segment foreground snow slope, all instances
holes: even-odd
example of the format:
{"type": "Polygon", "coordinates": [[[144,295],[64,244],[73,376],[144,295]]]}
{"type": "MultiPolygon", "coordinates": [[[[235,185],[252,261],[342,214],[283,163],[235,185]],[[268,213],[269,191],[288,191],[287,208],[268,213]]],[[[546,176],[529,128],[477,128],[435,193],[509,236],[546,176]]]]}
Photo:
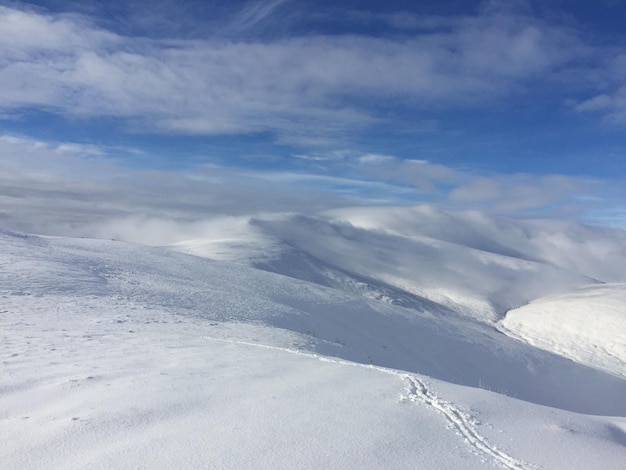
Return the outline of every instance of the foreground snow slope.
{"type": "Polygon", "coordinates": [[[587,286],[568,294],[539,299],[523,307],[508,312],[501,324],[502,330],[511,335],[516,336],[536,346],[565,356],[582,363],[606,370],[626,378],[626,284],[606,284],[597,286],[587,286]]]}
{"type": "Polygon", "coordinates": [[[626,456],[626,381],[518,342],[487,326],[454,315],[419,312],[248,267],[117,242],[43,238],[0,233],[0,304],[2,372],[0,381],[0,458],[6,468],[170,468],[174,467],[253,468],[620,468],[626,456]]]}

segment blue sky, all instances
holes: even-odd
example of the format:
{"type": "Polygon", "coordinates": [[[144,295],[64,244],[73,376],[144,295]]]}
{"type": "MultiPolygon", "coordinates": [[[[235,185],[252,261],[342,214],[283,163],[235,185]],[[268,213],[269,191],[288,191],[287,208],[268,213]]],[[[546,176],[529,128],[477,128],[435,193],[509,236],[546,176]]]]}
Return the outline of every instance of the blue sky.
{"type": "MultiPolygon", "coordinates": [[[[45,195],[71,194],[101,207],[110,195],[97,197],[75,184],[106,180],[109,192],[129,192],[123,176],[128,174],[147,193],[160,187],[145,175],[159,174],[173,193],[186,194],[189,178],[206,186],[221,185],[218,194],[236,204],[244,188],[258,187],[255,198],[267,198],[268,206],[250,206],[250,210],[294,209],[280,198],[309,194],[311,208],[348,204],[407,204],[430,202],[454,208],[482,210],[519,217],[565,217],[601,225],[626,226],[626,37],[623,33],[626,3],[619,1],[550,0],[542,1],[323,1],[289,0],[251,1],[51,1],[0,1],[0,167],[5,173],[0,191],[0,218],[12,222],[24,198],[53,177],[45,195]]],[[[117,205],[129,213],[134,203],[130,197],[117,205]]],[[[204,212],[199,202],[187,217],[204,212]]],[[[219,205],[209,203],[205,211],[220,212],[219,205]]]]}

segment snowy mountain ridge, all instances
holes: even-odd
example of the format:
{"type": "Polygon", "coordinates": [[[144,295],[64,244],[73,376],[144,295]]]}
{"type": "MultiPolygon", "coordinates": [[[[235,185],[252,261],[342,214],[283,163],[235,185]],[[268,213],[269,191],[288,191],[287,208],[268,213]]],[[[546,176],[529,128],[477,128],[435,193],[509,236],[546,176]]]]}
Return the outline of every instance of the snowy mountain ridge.
{"type": "Polygon", "coordinates": [[[448,213],[426,205],[412,208],[361,208],[330,211],[314,217],[298,215],[272,215],[264,217],[216,219],[214,232],[209,225],[206,237],[174,244],[176,250],[211,258],[235,261],[289,276],[396,302],[401,305],[427,303],[431,308],[436,304],[443,310],[451,309],[462,315],[492,323],[501,319],[505,312],[543,296],[568,292],[581,285],[608,282],[626,282],[626,238],[623,233],[598,230],[580,226],[489,218],[479,213],[448,213]]]}
{"type": "MultiPolygon", "coordinates": [[[[620,468],[626,456],[626,384],[621,363],[608,355],[619,355],[623,331],[616,322],[594,332],[585,344],[565,333],[555,335],[566,319],[550,315],[538,323],[522,310],[546,303],[533,295],[556,291],[561,306],[577,292],[598,307],[604,298],[611,307],[595,320],[623,319],[623,283],[596,284],[577,291],[592,276],[619,281],[617,268],[594,263],[590,254],[601,245],[620,251],[620,234],[598,235],[576,272],[552,264],[493,253],[425,235],[395,228],[393,233],[337,219],[337,213],[310,217],[286,215],[220,221],[218,235],[159,248],[112,241],[29,236],[4,231],[0,233],[0,284],[3,372],[0,384],[0,455],[10,468],[51,466],[70,468],[165,468],[169,467],[312,468],[533,468],[620,468]],[[526,297],[536,301],[502,316],[496,301],[504,307],[526,297]],[[436,283],[421,286],[430,276],[444,285],[436,292],[436,283]],[[591,356],[587,353],[600,343],[607,347],[591,356]]],[[[585,332],[586,306],[581,306],[573,328],[585,332]]]]}

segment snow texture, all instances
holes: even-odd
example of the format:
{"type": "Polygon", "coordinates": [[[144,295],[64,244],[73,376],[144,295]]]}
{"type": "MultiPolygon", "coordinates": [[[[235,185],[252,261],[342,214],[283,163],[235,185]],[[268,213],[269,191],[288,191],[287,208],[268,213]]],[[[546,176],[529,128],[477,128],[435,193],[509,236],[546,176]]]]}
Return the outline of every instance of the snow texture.
{"type": "Polygon", "coordinates": [[[236,220],[235,229],[222,222],[219,237],[180,243],[173,247],[152,247],[102,240],[56,238],[0,232],[0,356],[0,458],[4,468],[477,468],[533,469],[540,468],[623,468],[626,455],[626,392],[621,339],[625,291],[618,270],[588,261],[552,263],[529,243],[514,256],[503,244],[491,251],[402,223],[354,210],[311,217],[288,215],[236,220]],[[505,306],[555,292],[561,294],[506,313],[505,306]],[[588,305],[596,305],[595,330],[589,327],[588,305]],[[601,284],[600,273],[615,284],[601,284]],[[205,259],[176,251],[196,252],[205,259]],[[532,251],[536,259],[521,259],[532,251]]]}
{"type": "Polygon", "coordinates": [[[571,293],[536,300],[527,305],[509,312],[502,322],[502,330],[511,335],[516,336],[538,347],[570,358],[581,363],[596,367],[626,378],[626,284],[604,284],[599,286],[588,286],[582,287],[571,293]]]}

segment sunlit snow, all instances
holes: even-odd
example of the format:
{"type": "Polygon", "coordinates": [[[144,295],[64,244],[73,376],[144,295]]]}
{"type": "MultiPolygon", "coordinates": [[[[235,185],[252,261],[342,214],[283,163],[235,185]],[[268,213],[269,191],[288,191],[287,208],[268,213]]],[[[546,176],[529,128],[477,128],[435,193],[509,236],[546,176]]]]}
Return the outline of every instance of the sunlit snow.
{"type": "MultiPolygon", "coordinates": [[[[619,269],[609,264],[604,268],[581,248],[579,265],[565,255],[577,242],[574,236],[561,257],[534,248],[556,227],[531,230],[521,222],[484,233],[490,221],[457,214],[459,230],[445,234],[439,222],[418,226],[420,209],[412,209],[401,224],[393,212],[337,211],[316,216],[280,215],[219,221],[214,236],[160,248],[105,240],[56,238],[0,232],[0,306],[2,371],[0,381],[0,456],[5,468],[503,468],[621,468],[626,460],[626,386],[623,350],[624,289],[619,269]],[[530,234],[525,245],[502,236],[505,231],[521,234],[523,228],[530,234]]],[[[624,253],[623,239],[610,236],[613,253],[624,253]]],[[[593,240],[608,246],[610,240],[599,233],[593,240]]]]}

